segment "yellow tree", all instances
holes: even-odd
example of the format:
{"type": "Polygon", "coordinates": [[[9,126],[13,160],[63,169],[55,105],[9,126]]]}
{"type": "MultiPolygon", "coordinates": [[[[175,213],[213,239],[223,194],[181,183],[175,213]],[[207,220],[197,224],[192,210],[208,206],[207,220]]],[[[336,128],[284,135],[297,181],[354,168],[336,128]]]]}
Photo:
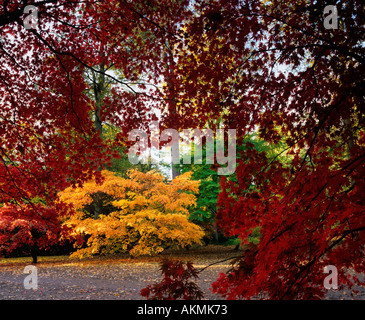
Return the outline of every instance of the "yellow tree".
{"type": "Polygon", "coordinates": [[[60,200],[75,206],[76,213],[66,219],[64,223],[73,228],[75,235],[81,236],[85,241],[73,255],[81,257],[99,254],[106,254],[122,252],[129,252],[132,256],[147,254],[156,254],[169,247],[177,248],[200,244],[204,233],[201,228],[188,220],[189,214],[189,208],[196,205],[196,194],[198,190],[200,181],[191,180],[191,171],[179,176],[170,182],[166,181],[163,175],[155,171],[145,173],[134,170],[129,170],[125,179],[109,171],[102,171],[103,183],[93,180],[89,181],[79,188],[69,188],[60,193],[60,200]],[[102,207],[96,220],[93,211],[95,206],[102,207]],[[95,199],[98,199],[99,203],[95,204],[95,199]]]}

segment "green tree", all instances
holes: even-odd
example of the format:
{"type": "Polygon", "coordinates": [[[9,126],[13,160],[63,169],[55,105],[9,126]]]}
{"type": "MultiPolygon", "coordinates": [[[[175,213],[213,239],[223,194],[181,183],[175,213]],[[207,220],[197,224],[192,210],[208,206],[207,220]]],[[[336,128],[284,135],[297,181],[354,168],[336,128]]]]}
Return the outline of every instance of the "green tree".
{"type": "Polygon", "coordinates": [[[185,164],[179,165],[181,173],[192,172],[192,179],[201,181],[199,188],[199,194],[198,194],[196,207],[192,211],[189,218],[190,220],[204,228],[207,234],[218,240],[218,233],[215,224],[216,207],[218,195],[221,191],[219,181],[219,177],[216,170],[211,165],[206,163],[206,147],[202,147],[202,154],[204,163],[200,164],[194,164],[194,148],[192,144],[191,164],[185,164]]]}
{"type": "MultiPolygon", "coordinates": [[[[199,188],[199,192],[196,206],[191,213],[189,219],[203,228],[206,232],[210,239],[214,238],[216,242],[225,239],[227,244],[235,244],[237,249],[239,248],[241,241],[235,237],[226,238],[219,232],[220,228],[216,223],[217,206],[218,196],[221,191],[220,181],[221,177],[217,174],[217,165],[207,164],[206,159],[213,155],[207,154],[207,150],[206,146],[202,146],[202,164],[194,164],[194,144],[192,144],[191,160],[191,164],[183,164],[179,165],[179,170],[183,173],[193,171],[192,179],[201,181],[199,188]]],[[[236,163],[240,161],[246,161],[243,156],[244,152],[247,148],[247,143],[252,144],[255,149],[259,152],[264,152],[269,158],[274,159],[279,158],[281,162],[290,165],[290,159],[285,153],[286,145],[280,138],[277,143],[268,143],[258,137],[256,132],[243,138],[241,142],[237,144],[236,163]]],[[[259,229],[253,231],[249,240],[253,242],[257,242],[259,238],[259,229]]],[[[237,182],[237,175],[235,173],[227,177],[228,180],[237,182]]],[[[255,184],[253,180],[248,191],[255,190],[255,184]]]]}

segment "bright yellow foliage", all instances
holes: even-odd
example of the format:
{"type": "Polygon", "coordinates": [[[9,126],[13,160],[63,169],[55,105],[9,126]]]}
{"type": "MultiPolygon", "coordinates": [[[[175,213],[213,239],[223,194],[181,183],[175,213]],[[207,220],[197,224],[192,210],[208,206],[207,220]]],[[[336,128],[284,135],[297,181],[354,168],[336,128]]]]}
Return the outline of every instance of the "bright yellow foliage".
{"type": "Polygon", "coordinates": [[[105,171],[101,172],[104,179],[103,184],[98,184],[94,181],[89,181],[81,188],[68,188],[60,194],[60,200],[74,205],[77,213],[66,220],[66,225],[73,226],[75,234],[82,235],[88,235],[87,246],[76,251],[74,255],[81,257],[90,255],[123,252],[128,252],[132,255],[155,254],[161,252],[168,247],[184,247],[200,243],[204,233],[201,228],[188,220],[189,213],[188,208],[196,205],[196,198],[194,194],[198,192],[200,181],[190,180],[191,173],[186,173],[169,182],[159,173],[155,171],[144,173],[134,170],[129,170],[127,179],[119,177],[111,172],[105,171]],[[85,209],[94,203],[96,194],[107,194],[110,200],[103,205],[110,205],[116,210],[106,215],[101,214],[97,219],[89,217],[85,218],[85,209]]]}

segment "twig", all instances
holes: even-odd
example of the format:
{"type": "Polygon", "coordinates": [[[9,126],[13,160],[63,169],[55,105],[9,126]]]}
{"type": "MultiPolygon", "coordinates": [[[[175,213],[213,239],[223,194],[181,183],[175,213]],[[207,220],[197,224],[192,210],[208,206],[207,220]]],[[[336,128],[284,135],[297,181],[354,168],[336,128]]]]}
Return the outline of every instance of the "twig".
{"type": "Polygon", "coordinates": [[[208,265],[204,267],[199,270],[198,269],[198,273],[199,273],[210,267],[219,263],[224,262],[228,260],[231,260],[237,258],[242,257],[242,255],[237,255],[239,256],[234,256],[221,260],[215,262],[208,265]]]}

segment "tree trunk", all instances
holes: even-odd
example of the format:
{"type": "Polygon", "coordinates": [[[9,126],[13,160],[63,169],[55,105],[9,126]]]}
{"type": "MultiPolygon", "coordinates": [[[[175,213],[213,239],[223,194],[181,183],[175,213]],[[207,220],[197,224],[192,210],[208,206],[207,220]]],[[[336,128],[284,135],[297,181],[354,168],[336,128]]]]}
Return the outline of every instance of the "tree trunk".
{"type": "Polygon", "coordinates": [[[94,72],[93,81],[93,88],[95,101],[94,122],[95,129],[99,132],[99,133],[102,138],[102,123],[100,115],[105,88],[105,67],[102,63],[99,67],[100,74],[97,75],[96,76],[94,72]]]}
{"type": "Polygon", "coordinates": [[[241,240],[240,243],[235,246],[234,251],[238,251],[241,245],[241,240]]]}
{"type": "Polygon", "coordinates": [[[98,219],[101,211],[100,209],[101,205],[98,193],[97,193],[93,195],[93,199],[94,213],[94,218],[95,220],[98,219]]]}
{"type": "Polygon", "coordinates": [[[173,163],[171,164],[172,168],[172,179],[174,179],[178,176],[180,175],[180,171],[175,167],[173,163]]]}
{"type": "MultiPolygon", "coordinates": [[[[93,72],[93,90],[95,102],[94,119],[94,125],[95,129],[99,134],[102,139],[103,133],[102,121],[100,116],[103,100],[105,93],[106,86],[105,77],[105,66],[103,63],[99,65],[99,69],[100,73],[93,72]]],[[[98,219],[101,212],[101,205],[99,195],[95,194],[93,197],[94,215],[94,220],[98,219]]],[[[97,168],[100,172],[102,169],[102,164],[97,168]]]]}
{"type": "MultiPolygon", "coordinates": [[[[166,80],[168,93],[168,101],[169,111],[171,118],[177,118],[177,111],[175,93],[174,79],[173,66],[174,62],[171,50],[169,48],[169,44],[167,43],[164,45],[166,46],[164,54],[168,61],[169,62],[165,64],[165,68],[167,72],[166,80]]],[[[180,170],[174,166],[173,159],[173,149],[171,146],[171,177],[173,181],[176,177],[180,175],[180,170]]],[[[178,129],[178,124],[170,128],[173,129],[178,129]]]]}
{"type": "MultiPolygon", "coordinates": [[[[99,134],[102,139],[103,133],[102,123],[100,115],[103,101],[103,100],[105,93],[105,66],[101,63],[98,70],[102,73],[97,74],[93,73],[93,89],[95,101],[94,120],[94,125],[95,129],[99,134]]],[[[101,164],[98,168],[99,172],[103,169],[101,164]]]]}
{"type": "MultiPolygon", "coordinates": [[[[212,227],[214,231],[214,237],[217,243],[219,242],[219,236],[217,226],[215,222],[215,218],[217,213],[217,210],[215,206],[211,211],[212,216],[214,216],[214,220],[213,218],[211,222],[212,223],[212,227]]],[[[212,178],[215,180],[216,182],[216,178],[212,178]]]]}
{"type": "Polygon", "coordinates": [[[34,246],[32,246],[31,251],[31,255],[33,260],[32,262],[33,264],[37,264],[37,248],[34,246]]]}
{"type": "Polygon", "coordinates": [[[213,222],[214,237],[215,241],[217,242],[219,241],[219,237],[217,228],[215,224],[215,222],[213,222]]]}

